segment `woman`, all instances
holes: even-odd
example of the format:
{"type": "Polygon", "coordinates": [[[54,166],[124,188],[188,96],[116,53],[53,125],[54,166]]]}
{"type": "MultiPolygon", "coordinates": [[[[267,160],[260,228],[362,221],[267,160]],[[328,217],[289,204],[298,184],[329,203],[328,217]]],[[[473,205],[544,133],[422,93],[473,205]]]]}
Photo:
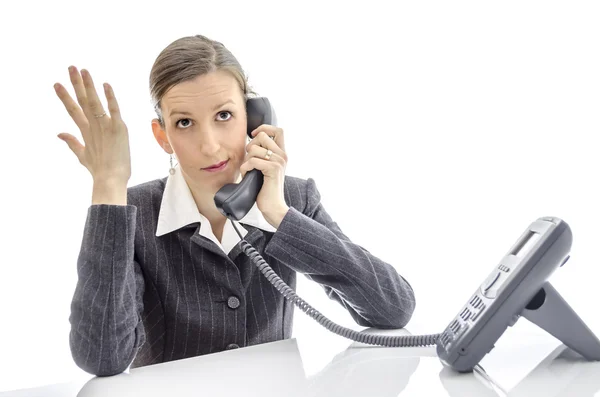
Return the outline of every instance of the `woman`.
{"type": "Polygon", "coordinates": [[[69,133],[58,134],[93,176],[93,199],[88,211],[78,263],[78,280],[71,307],[70,349],[77,366],[100,377],[117,374],[131,368],[290,338],[294,306],[271,285],[241,250],[239,237],[227,219],[216,208],[213,197],[224,184],[240,181],[245,173],[256,168],[264,174],[264,182],[252,210],[236,224],[241,233],[290,287],[295,288],[297,272],[320,284],[330,298],[340,303],[360,326],[397,329],[406,326],[415,308],[414,293],[408,282],[389,265],[348,239],[324,209],[314,181],[284,175],[287,159],[283,129],[270,125],[259,126],[248,143],[245,99],[255,96],[237,59],[220,43],[198,35],[175,40],[160,53],[151,70],[150,89],[157,116],[152,122],[154,137],[163,150],[172,156],[169,176],[127,188],[131,172],[128,133],[112,88],[105,84],[109,115],[104,111],[88,71],[69,68],[79,107],[60,84],[55,85],[57,94],[81,131],[85,146],[69,133]]]}

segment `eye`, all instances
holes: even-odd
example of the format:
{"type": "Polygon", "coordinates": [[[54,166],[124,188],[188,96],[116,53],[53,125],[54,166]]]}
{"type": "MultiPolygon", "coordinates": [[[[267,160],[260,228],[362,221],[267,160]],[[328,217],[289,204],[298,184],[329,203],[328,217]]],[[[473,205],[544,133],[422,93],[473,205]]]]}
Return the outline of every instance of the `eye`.
{"type": "Polygon", "coordinates": [[[222,111],[218,113],[218,116],[225,114],[228,114],[230,117],[224,120],[222,119],[219,120],[221,121],[225,121],[229,120],[232,115],[231,112],[227,111],[222,111]]]}
{"type": "MultiPolygon", "coordinates": [[[[175,124],[177,128],[187,129],[191,123],[191,119],[187,118],[181,118],[183,119],[178,119],[175,124]],[[180,126],[179,123],[182,121],[188,121],[185,126],[183,125],[180,126]]],[[[227,121],[232,117],[232,113],[229,111],[222,111],[217,113],[218,122],[219,121],[227,121]],[[229,117],[225,119],[220,119],[222,118],[218,117],[224,115],[229,115],[229,117]]]]}
{"type": "MultiPolygon", "coordinates": [[[[191,120],[188,118],[182,118],[184,119],[180,119],[176,121],[176,127],[180,128],[179,127],[179,122],[186,120],[189,121],[191,120]]],[[[182,128],[184,129],[188,127],[186,126],[184,127],[182,128]]]]}

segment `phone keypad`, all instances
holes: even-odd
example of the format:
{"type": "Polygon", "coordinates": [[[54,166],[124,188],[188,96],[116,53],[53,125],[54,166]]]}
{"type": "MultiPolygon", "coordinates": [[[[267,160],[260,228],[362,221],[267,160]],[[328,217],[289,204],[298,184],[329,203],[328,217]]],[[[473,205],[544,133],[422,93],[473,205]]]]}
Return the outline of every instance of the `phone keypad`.
{"type": "Polygon", "coordinates": [[[482,299],[477,295],[475,295],[471,300],[469,303],[473,308],[478,309],[485,307],[485,305],[482,299]]]}
{"type": "Polygon", "coordinates": [[[462,325],[457,332],[455,336],[457,338],[461,337],[464,333],[468,330],[469,326],[467,323],[463,323],[462,325]]]}
{"type": "Polygon", "coordinates": [[[471,316],[471,320],[474,321],[478,318],[481,313],[485,310],[486,306],[482,299],[477,295],[475,295],[471,300],[469,303],[473,310],[471,316]]]}
{"type": "Polygon", "coordinates": [[[448,330],[442,334],[440,338],[440,341],[443,347],[448,351],[450,345],[453,340],[454,340],[453,335],[451,331],[448,330]]]}
{"type": "Polygon", "coordinates": [[[486,306],[482,298],[477,294],[472,297],[467,306],[465,306],[459,314],[447,327],[440,337],[439,341],[445,350],[448,351],[456,340],[462,336],[470,327],[469,321],[475,321],[486,307],[486,306]]]}
{"type": "Polygon", "coordinates": [[[460,323],[459,321],[455,319],[451,324],[449,328],[455,335],[457,332],[460,328],[460,323]]]}
{"type": "Polygon", "coordinates": [[[465,321],[468,321],[472,314],[472,312],[468,309],[470,308],[465,307],[462,312],[461,312],[459,316],[465,321]]]}
{"type": "Polygon", "coordinates": [[[462,322],[457,319],[455,319],[448,327],[445,331],[440,337],[440,341],[445,350],[448,351],[456,340],[460,338],[469,328],[469,324],[466,322],[462,322]]]}
{"type": "Polygon", "coordinates": [[[473,314],[471,318],[473,322],[474,321],[477,320],[477,319],[482,312],[483,312],[483,308],[485,308],[485,304],[484,307],[480,310],[479,310],[474,313],[473,314]]]}

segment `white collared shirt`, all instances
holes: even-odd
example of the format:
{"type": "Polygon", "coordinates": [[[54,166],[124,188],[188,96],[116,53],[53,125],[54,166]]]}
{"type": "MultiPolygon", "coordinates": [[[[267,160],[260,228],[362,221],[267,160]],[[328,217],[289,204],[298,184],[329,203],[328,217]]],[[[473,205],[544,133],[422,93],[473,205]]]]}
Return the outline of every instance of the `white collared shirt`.
{"type": "MultiPolygon", "coordinates": [[[[156,233],[157,237],[169,233],[194,222],[200,222],[199,234],[211,240],[220,247],[227,254],[239,243],[240,238],[228,219],[225,224],[222,236],[222,242],[218,241],[207,218],[200,213],[194,200],[191,192],[181,172],[179,165],[175,165],[175,175],[169,175],[166,184],[161,203],[156,233]]],[[[239,223],[244,223],[273,233],[277,230],[266,221],[255,203],[248,213],[239,221],[233,221],[243,237],[249,232],[239,223]]],[[[236,182],[241,182],[241,174],[236,182]]]]}

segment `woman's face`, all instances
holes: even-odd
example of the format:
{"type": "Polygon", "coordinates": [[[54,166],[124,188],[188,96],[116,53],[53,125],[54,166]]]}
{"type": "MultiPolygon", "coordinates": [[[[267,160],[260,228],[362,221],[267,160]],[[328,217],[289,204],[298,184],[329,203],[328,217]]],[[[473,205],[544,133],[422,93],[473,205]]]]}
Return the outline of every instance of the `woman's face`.
{"type": "Polygon", "coordinates": [[[239,174],[239,169],[245,158],[246,135],[247,126],[245,104],[245,100],[237,81],[232,75],[224,71],[218,71],[200,76],[193,80],[180,83],[169,90],[162,99],[161,106],[166,131],[162,130],[156,118],[152,123],[153,132],[159,144],[168,153],[173,153],[177,160],[186,180],[195,187],[213,193],[227,183],[235,182],[239,174]],[[205,168],[226,160],[229,161],[223,170],[216,172],[208,172],[205,168]]]}

